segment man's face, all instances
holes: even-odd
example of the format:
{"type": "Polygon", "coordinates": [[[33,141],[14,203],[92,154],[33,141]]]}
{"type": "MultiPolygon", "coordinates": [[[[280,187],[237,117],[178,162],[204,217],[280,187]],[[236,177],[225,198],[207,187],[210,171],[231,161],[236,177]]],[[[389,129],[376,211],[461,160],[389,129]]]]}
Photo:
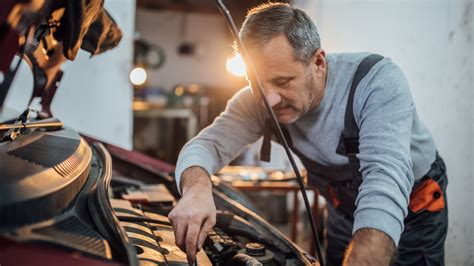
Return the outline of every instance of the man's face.
{"type": "MultiPolygon", "coordinates": [[[[320,50],[317,55],[314,55],[307,64],[295,59],[293,49],[286,36],[280,35],[272,39],[261,47],[250,51],[250,55],[254,63],[262,83],[266,97],[276,116],[279,122],[283,124],[289,124],[294,122],[314,108],[319,104],[324,93],[326,74],[326,64],[324,58],[324,51],[320,50]],[[317,64],[321,64],[321,56],[324,67],[322,68],[317,64]]],[[[256,81],[249,71],[248,76],[253,92],[258,90],[256,81]]]]}

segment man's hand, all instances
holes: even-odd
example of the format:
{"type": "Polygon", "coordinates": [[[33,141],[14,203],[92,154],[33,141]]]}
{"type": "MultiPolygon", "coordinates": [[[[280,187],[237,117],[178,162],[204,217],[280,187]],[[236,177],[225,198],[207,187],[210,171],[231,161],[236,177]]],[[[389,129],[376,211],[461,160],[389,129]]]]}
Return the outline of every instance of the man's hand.
{"type": "Polygon", "coordinates": [[[177,246],[182,250],[186,252],[189,264],[194,264],[196,254],[202,247],[203,243],[209,232],[214,227],[216,220],[216,209],[212,194],[212,185],[208,173],[203,169],[197,166],[188,168],[182,173],[181,184],[182,197],[175,208],[169,213],[168,217],[173,226],[177,246]]]}
{"type": "Polygon", "coordinates": [[[376,265],[389,265],[395,250],[395,244],[389,236],[378,230],[365,228],[357,231],[354,235],[346,251],[343,266],[360,265],[365,265],[369,266],[376,265]]]}

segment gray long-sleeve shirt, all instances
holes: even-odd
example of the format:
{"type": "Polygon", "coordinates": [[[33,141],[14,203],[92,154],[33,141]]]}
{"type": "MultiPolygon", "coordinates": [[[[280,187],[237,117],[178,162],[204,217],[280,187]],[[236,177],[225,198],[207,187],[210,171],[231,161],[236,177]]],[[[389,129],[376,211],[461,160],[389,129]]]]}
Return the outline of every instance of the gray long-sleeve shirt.
{"type": "MultiPolygon", "coordinates": [[[[397,245],[404,227],[403,221],[406,216],[409,199],[414,180],[421,178],[429,169],[435,158],[436,148],[430,133],[419,120],[407,81],[399,68],[389,58],[384,58],[371,69],[365,78],[361,80],[355,93],[353,111],[356,122],[360,130],[360,141],[358,158],[363,179],[356,202],[353,232],[361,228],[374,228],[387,233],[397,245]]],[[[344,124],[344,115],[351,82],[358,65],[367,53],[327,54],[328,72],[325,94],[320,105],[292,124],[287,126],[295,148],[305,155],[324,165],[337,166],[348,164],[348,158],[335,153],[344,124]]],[[[213,123],[185,145],[179,156],[176,171],[176,180],[178,185],[182,172],[190,166],[200,166],[211,174],[215,173],[237,156],[245,145],[252,143],[262,136],[267,114],[263,106],[251,93],[249,88],[244,88],[229,100],[226,109],[213,123]]]]}

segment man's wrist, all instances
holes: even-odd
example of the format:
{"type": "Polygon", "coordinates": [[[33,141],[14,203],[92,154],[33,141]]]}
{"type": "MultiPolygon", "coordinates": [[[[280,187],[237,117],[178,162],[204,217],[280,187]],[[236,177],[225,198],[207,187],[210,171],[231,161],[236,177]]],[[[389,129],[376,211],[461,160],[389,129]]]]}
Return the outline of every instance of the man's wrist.
{"type": "Polygon", "coordinates": [[[396,248],[392,239],[385,233],[376,229],[364,228],[355,232],[355,233],[346,251],[343,265],[389,265],[396,248]]]}
{"type": "Polygon", "coordinates": [[[182,174],[180,184],[180,189],[184,196],[189,190],[194,189],[207,189],[211,190],[212,186],[209,173],[203,168],[199,166],[192,166],[185,169],[182,174]]]}

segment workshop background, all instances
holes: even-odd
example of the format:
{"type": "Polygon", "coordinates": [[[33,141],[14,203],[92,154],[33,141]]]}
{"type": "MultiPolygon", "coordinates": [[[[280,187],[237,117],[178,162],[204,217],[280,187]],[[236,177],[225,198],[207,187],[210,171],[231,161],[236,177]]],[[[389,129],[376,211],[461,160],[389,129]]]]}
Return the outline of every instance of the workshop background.
{"type": "MultiPolygon", "coordinates": [[[[175,160],[177,153],[186,140],[211,121],[224,107],[226,99],[245,84],[245,80],[229,73],[226,69],[226,61],[233,56],[232,40],[223,18],[208,1],[192,1],[194,5],[185,5],[186,1],[162,1],[106,0],[105,5],[125,34],[118,48],[104,54],[91,58],[81,51],[75,63],[64,66],[65,76],[52,107],[53,114],[70,126],[90,135],[128,149],[135,148],[169,161],[175,160]],[[146,115],[142,111],[151,106],[169,110],[146,115]],[[131,76],[131,70],[140,67],[131,76]],[[137,84],[132,85],[130,78],[137,84]]],[[[433,134],[439,150],[447,163],[449,182],[449,231],[446,243],[446,265],[474,265],[473,200],[474,180],[473,104],[474,2],[470,0],[379,1],[331,0],[300,0],[294,2],[312,16],[320,32],[323,47],[327,52],[370,51],[389,57],[402,68],[410,84],[420,117],[433,134]]],[[[25,90],[32,81],[23,69],[20,75],[25,78],[17,79],[5,105],[20,111],[26,106],[25,90]]],[[[287,167],[283,152],[273,162],[272,166],[287,167]]]]}

